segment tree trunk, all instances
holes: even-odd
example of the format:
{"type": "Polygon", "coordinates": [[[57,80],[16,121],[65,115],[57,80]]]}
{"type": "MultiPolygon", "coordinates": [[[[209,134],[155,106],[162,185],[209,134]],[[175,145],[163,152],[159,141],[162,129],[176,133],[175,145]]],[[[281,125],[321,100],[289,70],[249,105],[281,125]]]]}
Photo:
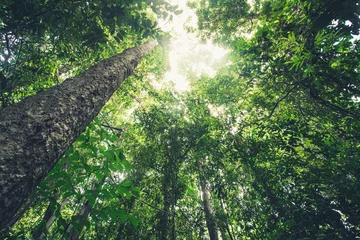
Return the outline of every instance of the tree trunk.
{"type": "MultiPolygon", "coordinates": [[[[224,228],[225,228],[227,233],[228,233],[230,240],[234,240],[233,235],[232,237],[232,232],[230,228],[227,215],[227,211],[226,211],[224,206],[223,199],[220,199],[221,208],[223,212],[224,216],[223,222],[224,228]]],[[[224,236],[223,239],[226,239],[224,236]]]]}
{"type": "Polygon", "coordinates": [[[97,64],[86,71],[72,78],[65,80],[62,84],[25,99],[20,103],[0,109],[0,230],[6,227],[24,201],[46,175],[64,153],[99,112],[104,105],[126,77],[131,74],[141,59],[157,44],[154,40],[141,46],[129,49],[120,54],[103,61],[97,64]]]}
{"type": "Polygon", "coordinates": [[[171,240],[175,240],[176,238],[176,234],[175,227],[176,229],[175,222],[175,217],[176,213],[175,211],[176,199],[177,201],[175,194],[175,182],[173,179],[172,184],[172,204],[171,209],[172,213],[171,220],[171,240]]]}
{"type": "Polygon", "coordinates": [[[213,215],[213,211],[211,207],[210,200],[210,194],[207,182],[204,176],[202,165],[201,161],[197,161],[199,173],[201,189],[202,193],[203,203],[203,208],[204,208],[206,224],[208,229],[209,235],[211,240],[218,240],[219,238],[215,219],[213,215]]]}
{"type": "MultiPolygon", "coordinates": [[[[75,229],[75,226],[71,226],[70,231],[68,236],[68,240],[75,240],[79,239],[80,235],[89,215],[91,210],[92,210],[92,206],[89,201],[90,200],[86,200],[84,203],[77,216],[79,216],[82,218],[76,220],[77,227],[75,229]]],[[[101,182],[94,183],[91,189],[93,191],[99,192],[105,182],[106,178],[107,177],[104,177],[101,182]]],[[[95,199],[97,199],[97,194],[94,193],[92,194],[95,199]]]]}
{"type": "Polygon", "coordinates": [[[48,231],[56,219],[55,211],[59,211],[63,208],[67,201],[67,199],[63,199],[60,204],[58,208],[59,209],[55,209],[54,210],[55,206],[52,206],[51,203],[49,205],[44,215],[43,220],[38,228],[34,233],[32,237],[35,239],[45,239],[46,235],[45,233],[48,232],[48,231]]]}
{"type": "MultiPolygon", "coordinates": [[[[159,226],[162,240],[167,240],[168,238],[169,217],[170,201],[170,196],[169,181],[168,183],[169,179],[170,178],[164,177],[163,184],[163,199],[164,203],[163,210],[160,215],[160,223],[159,221],[160,226],[159,226]]],[[[168,175],[167,173],[166,176],[168,175]]]]}

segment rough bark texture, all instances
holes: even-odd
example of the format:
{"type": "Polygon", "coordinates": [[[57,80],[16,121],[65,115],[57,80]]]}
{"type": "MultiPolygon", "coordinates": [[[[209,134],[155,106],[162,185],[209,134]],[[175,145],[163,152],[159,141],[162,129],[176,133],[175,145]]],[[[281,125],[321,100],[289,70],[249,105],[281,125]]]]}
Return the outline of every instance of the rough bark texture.
{"type": "Polygon", "coordinates": [[[157,42],[153,41],[144,45],[129,49],[120,54],[101,62],[73,78],[65,80],[62,84],[28,98],[19,103],[0,110],[0,229],[6,227],[13,217],[20,206],[33,190],[47,174],[57,161],[93,119],[126,77],[131,74],[143,56],[149,53],[157,42]]]}
{"type": "Polygon", "coordinates": [[[204,177],[202,165],[201,161],[197,161],[198,165],[200,180],[201,189],[202,193],[203,201],[203,206],[205,214],[205,218],[210,238],[210,240],[217,240],[219,239],[217,229],[216,223],[215,219],[213,215],[213,211],[211,207],[210,200],[210,194],[209,190],[208,185],[205,178],[204,177]]]}

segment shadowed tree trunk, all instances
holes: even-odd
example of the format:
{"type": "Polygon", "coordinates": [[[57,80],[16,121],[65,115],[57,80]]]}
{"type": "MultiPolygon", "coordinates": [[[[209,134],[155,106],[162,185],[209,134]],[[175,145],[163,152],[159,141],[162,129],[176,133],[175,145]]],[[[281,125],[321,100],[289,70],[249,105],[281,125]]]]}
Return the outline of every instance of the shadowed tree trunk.
{"type": "Polygon", "coordinates": [[[206,224],[208,229],[209,235],[211,240],[218,240],[219,238],[215,219],[213,215],[213,211],[211,207],[210,200],[210,194],[208,185],[206,179],[205,179],[201,161],[197,161],[198,168],[201,188],[203,201],[203,208],[204,208],[206,224]]]}
{"type": "Polygon", "coordinates": [[[224,219],[221,219],[222,223],[221,223],[223,230],[222,229],[223,233],[222,232],[223,237],[222,237],[224,240],[229,238],[226,237],[225,231],[226,231],[230,239],[230,240],[234,240],[233,234],[230,228],[228,220],[227,213],[224,206],[223,199],[220,199],[220,204],[224,219]]]}
{"type": "MultiPolygon", "coordinates": [[[[92,210],[92,206],[89,200],[86,200],[80,210],[78,215],[81,219],[77,218],[76,221],[77,227],[73,226],[71,226],[70,231],[68,236],[68,240],[75,240],[79,239],[81,233],[83,228],[84,228],[86,222],[91,210],[92,210]]],[[[97,201],[97,194],[101,189],[104,183],[105,183],[106,177],[104,177],[101,182],[94,183],[91,189],[93,191],[92,195],[97,201]]]]}
{"type": "MultiPolygon", "coordinates": [[[[39,225],[35,230],[32,235],[33,239],[45,239],[46,235],[46,234],[56,219],[56,213],[61,211],[61,210],[67,202],[67,198],[61,200],[60,204],[56,204],[59,199],[60,195],[58,191],[56,189],[53,194],[53,196],[45,212],[42,220],[39,225]]],[[[66,171],[70,163],[64,163],[62,171],[66,171]]]]}
{"type": "MultiPolygon", "coordinates": [[[[63,199],[60,203],[57,209],[50,203],[46,211],[45,212],[43,219],[40,225],[36,231],[34,233],[32,237],[35,239],[45,239],[46,235],[46,234],[56,219],[56,214],[55,216],[56,211],[60,211],[63,208],[67,201],[67,199],[63,199]]],[[[58,198],[58,196],[55,197],[58,198]]]]}
{"type": "Polygon", "coordinates": [[[160,219],[159,226],[162,240],[166,240],[168,239],[169,217],[169,212],[171,203],[170,200],[171,198],[170,193],[171,195],[169,179],[170,177],[170,172],[168,172],[164,177],[162,189],[163,193],[163,198],[164,204],[162,212],[160,214],[160,219]]]}
{"type": "Polygon", "coordinates": [[[12,219],[21,205],[59,159],[97,114],[126,77],[131,74],[141,59],[157,44],[154,40],[141,46],[129,49],[120,54],[103,61],[97,64],[86,71],[72,78],[65,80],[62,84],[25,99],[20,103],[0,109],[0,230],[4,229],[12,219]]]}

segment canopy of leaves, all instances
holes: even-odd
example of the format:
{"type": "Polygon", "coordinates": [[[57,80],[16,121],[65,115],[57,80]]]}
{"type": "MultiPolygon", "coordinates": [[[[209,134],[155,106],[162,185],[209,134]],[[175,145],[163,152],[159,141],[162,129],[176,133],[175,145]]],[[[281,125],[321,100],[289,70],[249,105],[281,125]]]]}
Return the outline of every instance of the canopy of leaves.
{"type": "MultiPolygon", "coordinates": [[[[192,73],[191,67],[185,66],[193,90],[180,94],[169,86],[159,90],[153,86],[152,81],[161,79],[167,69],[166,50],[159,48],[142,62],[139,68],[114,95],[97,118],[79,138],[34,193],[18,214],[17,222],[7,234],[7,238],[46,237],[53,239],[69,238],[72,232],[78,231],[82,239],[208,239],[210,229],[205,205],[209,208],[215,223],[216,232],[224,239],[355,239],[360,237],[360,144],[359,101],[360,97],[359,52],[359,2],[351,0],[306,1],[302,0],[258,0],[254,1],[200,0],[188,4],[197,10],[200,37],[205,40],[210,39],[229,49],[230,63],[219,70],[214,77],[192,73]],[[210,199],[203,198],[204,182],[209,191],[210,199]],[[89,209],[88,216],[81,209],[89,209]]],[[[162,1],[133,1],[26,1],[21,4],[16,1],[8,1],[0,7],[1,57],[1,103],[3,107],[62,81],[63,77],[84,70],[91,64],[145,40],[160,35],[156,25],[156,17],[180,13],[177,7],[162,1]]]]}

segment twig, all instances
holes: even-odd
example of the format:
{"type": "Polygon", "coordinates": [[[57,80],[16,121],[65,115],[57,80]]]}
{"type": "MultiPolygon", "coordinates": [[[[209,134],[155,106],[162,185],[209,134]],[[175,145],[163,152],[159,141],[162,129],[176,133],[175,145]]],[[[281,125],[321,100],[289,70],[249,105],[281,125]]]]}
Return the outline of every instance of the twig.
{"type": "Polygon", "coordinates": [[[297,84],[293,87],[281,98],[276,102],[271,112],[268,117],[270,119],[272,116],[275,110],[281,101],[282,101],[286,98],[287,98],[290,93],[299,85],[299,83],[297,84]]]}

